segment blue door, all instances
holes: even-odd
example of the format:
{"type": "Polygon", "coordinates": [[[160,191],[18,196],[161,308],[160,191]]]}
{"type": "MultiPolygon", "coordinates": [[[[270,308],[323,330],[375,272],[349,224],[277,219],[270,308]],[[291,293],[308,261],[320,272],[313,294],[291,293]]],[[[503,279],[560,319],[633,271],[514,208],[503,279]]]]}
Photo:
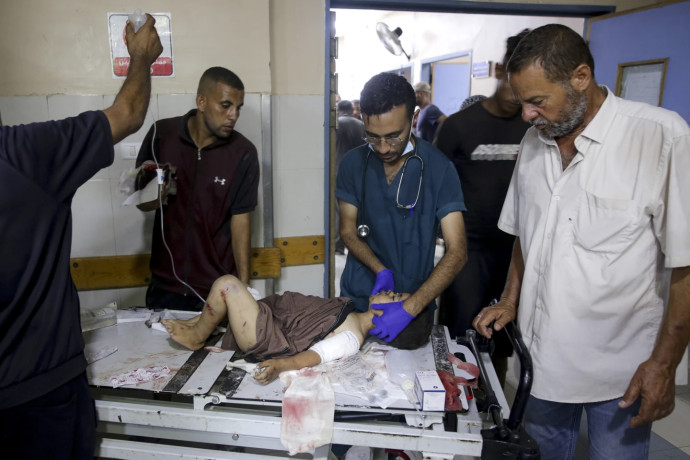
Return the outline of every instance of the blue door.
{"type": "Polygon", "coordinates": [[[438,62],[432,64],[432,102],[446,115],[450,115],[458,111],[462,103],[470,95],[470,64],[447,64],[438,62]]]}

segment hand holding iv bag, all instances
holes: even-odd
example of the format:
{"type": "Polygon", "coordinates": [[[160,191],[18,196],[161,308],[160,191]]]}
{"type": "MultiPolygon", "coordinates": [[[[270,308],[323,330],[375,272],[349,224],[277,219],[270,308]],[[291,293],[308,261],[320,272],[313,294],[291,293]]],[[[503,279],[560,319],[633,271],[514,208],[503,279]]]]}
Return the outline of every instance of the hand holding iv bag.
{"type": "Polygon", "coordinates": [[[134,28],[135,33],[144,25],[147,19],[146,15],[139,9],[136,9],[133,13],[129,15],[128,19],[132,24],[134,28]]]}

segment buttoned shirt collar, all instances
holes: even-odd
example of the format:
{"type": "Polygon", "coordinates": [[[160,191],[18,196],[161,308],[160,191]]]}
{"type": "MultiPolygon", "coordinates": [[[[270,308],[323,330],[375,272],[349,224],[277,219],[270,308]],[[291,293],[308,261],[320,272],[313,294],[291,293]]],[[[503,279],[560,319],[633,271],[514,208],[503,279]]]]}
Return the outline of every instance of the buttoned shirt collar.
{"type": "MultiPolygon", "coordinates": [[[[607,86],[601,84],[600,89],[605,92],[606,96],[604,101],[599,109],[593,118],[583,131],[576,139],[576,148],[577,146],[577,139],[586,138],[597,143],[602,143],[612,123],[615,116],[617,106],[617,102],[615,98],[611,97],[612,93],[607,86]]],[[[549,145],[556,145],[556,141],[539,131],[538,136],[541,141],[549,145]]],[[[580,153],[585,154],[582,150],[580,153]]]]}

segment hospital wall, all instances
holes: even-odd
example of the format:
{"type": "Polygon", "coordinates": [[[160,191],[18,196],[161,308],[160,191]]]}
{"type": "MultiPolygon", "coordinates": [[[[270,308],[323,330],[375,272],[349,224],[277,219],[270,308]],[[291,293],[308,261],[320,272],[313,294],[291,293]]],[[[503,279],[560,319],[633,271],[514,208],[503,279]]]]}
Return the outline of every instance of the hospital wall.
{"type": "MultiPolygon", "coordinates": [[[[356,13],[346,10],[339,10],[342,21],[336,19],[336,30],[341,41],[341,46],[337,62],[340,95],[347,99],[359,98],[359,92],[370,75],[361,73],[360,69],[365,68],[374,71],[389,71],[411,66],[413,83],[419,81],[423,63],[456,56],[471,54],[471,62],[490,61],[494,63],[502,61],[505,51],[506,39],[526,28],[531,29],[550,23],[557,23],[565,25],[580,33],[584,33],[584,19],[560,17],[499,15],[413,12],[389,12],[375,11],[356,13]],[[400,39],[404,49],[411,57],[410,62],[402,55],[396,56],[387,51],[378,41],[375,28],[380,20],[392,28],[399,27],[403,30],[400,39]]],[[[496,81],[492,70],[491,78],[472,78],[470,86],[470,94],[492,95],[496,88],[496,81]]]]}
{"type": "MultiPolygon", "coordinates": [[[[123,143],[140,143],[154,120],[180,115],[195,107],[195,95],[200,74],[208,67],[218,65],[230,68],[242,78],[246,88],[245,105],[236,128],[253,142],[262,156],[262,98],[270,97],[273,164],[274,235],[280,237],[324,234],[324,154],[323,127],[325,2],[312,0],[206,0],[202,2],[174,2],[143,0],[132,2],[94,0],[90,1],[8,0],[0,4],[0,113],[4,125],[11,125],[73,116],[85,110],[102,109],[110,105],[124,80],[112,77],[107,24],[107,12],[130,12],[136,9],[171,14],[174,77],[157,77],[153,79],[150,107],[143,128],[116,146],[114,165],[99,172],[78,191],[73,202],[73,257],[123,255],[150,252],[153,214],[121,206],[124,197],[117,190],[120,173],[134,165],[134,159],[123,159],[123,143]]],[[[282,277],[275,283],[275,291],[290,290],[319,295],[323,294],[324,265],[282,268],[282,277]]],[[[121,306],[143,305],[145,288],[80,292],[82,306],[93,307],[116,301],[121,306]]],[[[262,221],[263,198],[260,186],[259,205],[253,216],[252,246],[264,246],[262,221]]],[[[264,293],[264,282],[254,280],[253,285],[264,293]]]]}
{"type": "Polygon", "coordinates": [[[666,4],[662,7],[646,9],[598,18],[591,21],[589,38],[591,51],[595,61],[596,78],[599,83],[607,85],[611,89],[615,89],[620,64],[665,58],[668,60],[664,81],[662,107],[676,112],[690,124],[690,92],[688,88],[688,76],[690,72],[688,45],[690,41],[690,28],[687,23],[690,18],[690,1],[666,4]]]}

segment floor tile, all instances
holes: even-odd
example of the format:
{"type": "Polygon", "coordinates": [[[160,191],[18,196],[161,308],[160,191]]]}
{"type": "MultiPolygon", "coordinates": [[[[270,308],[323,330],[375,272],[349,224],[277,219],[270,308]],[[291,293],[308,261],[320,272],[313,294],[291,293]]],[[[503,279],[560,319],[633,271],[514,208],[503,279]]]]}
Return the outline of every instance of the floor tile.
{"type": "Polygon", "coordinates": [[[675,409],[668,417],[654,422],[652,428],[653,432],[662,437],[676,447],[690,447],[690,403],[677,396],[675,409]]]}
{"type": "Polygon", "coordinates": [[[660,453],[667,452],[673,450],[681,451],[679,449],[659,435],[653,432],[650,439],[650,449],[649,447],[650,454],[650,458],[652,453],[660,453]]]}
{"type": "Polygon", "coordinates": [[[676,448],[671,448],[673,449],[652,452],[651,451],[647,460],[686,460],[690,459],[690,455],[689,455],[681,450],[676,448]]]}

